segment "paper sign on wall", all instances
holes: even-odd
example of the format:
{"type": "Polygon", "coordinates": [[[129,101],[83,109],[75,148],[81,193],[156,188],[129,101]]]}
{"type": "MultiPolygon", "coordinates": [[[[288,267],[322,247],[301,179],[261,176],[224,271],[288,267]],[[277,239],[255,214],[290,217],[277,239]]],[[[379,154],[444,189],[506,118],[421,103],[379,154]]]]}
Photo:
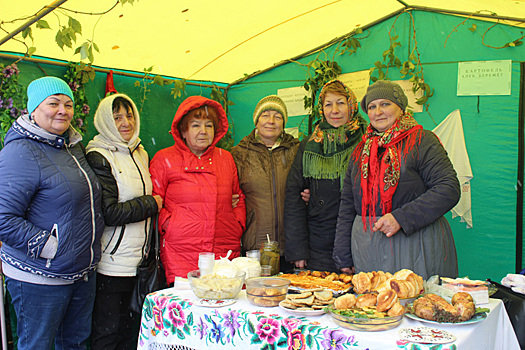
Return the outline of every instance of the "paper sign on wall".
{"type": "Polygon", "coordinates": [[[309,96],[309,92],[302,87],[296,87],[281,89],[277,89],[277,94],[283,101],[286,105],[289,117],[292,116],[297,116],[306,115],[310,113],[310,109],[304,109],[304,97],[309,96]]]}
{"type": "Polygon", "coordinates": [[[511,60],[496,60],[494,61],[484,61],[462,62],[458,62],[458,75],[457,96],[484,95],[511,95],[511,74],[512,64],[511,60]]]}
{"type": "Polygon", "coordinates": [[[366,93],[366,90],[369,85],[370,75],[370,70],[365,70],[361,71],[342,74],[337,77],[344,83],[353,91],[357,98],[357,101],[360,102],[363,97],[366,93]]]}
{"type": "Polygon", "coordinates": [[[423,110],[423,105],[420,105],[416,103],[417,99],[421,98],[423,95],[423,90],[419,89],[414,95],[413,88],[413,83],[408,80],[399,80],[395,81],[392,81],[400,85],[408,99],[408,101],[409,109],[413,111],[415,113],[422,112],[423,110]]]}

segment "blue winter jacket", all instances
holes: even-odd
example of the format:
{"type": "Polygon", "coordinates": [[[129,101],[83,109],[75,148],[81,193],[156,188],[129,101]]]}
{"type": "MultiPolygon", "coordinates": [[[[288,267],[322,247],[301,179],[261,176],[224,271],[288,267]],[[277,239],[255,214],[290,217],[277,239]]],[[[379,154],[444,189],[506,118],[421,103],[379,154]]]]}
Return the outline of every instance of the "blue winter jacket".
{"type": "Polygon", "coordinates": [[[23,271],[47,277],[53,277],[68,280],[77,280],[95,268],[100,258],[100,238],[104,230],[104,221],[101,209],[101,190],[96,176],[89,166],[80,143],[82,137],[71,126],[68,131],[69,139],[49,133],[30,121],[27,115],[18,118],[6,135],[4,147],[0,153],[0,239],[3,243],[0,253],[3,262],[23,271]],[[47,259],[41,257],[42,249],[48,241],[51,234],[57,238],[58,246],[53,258],[47,259]]]}

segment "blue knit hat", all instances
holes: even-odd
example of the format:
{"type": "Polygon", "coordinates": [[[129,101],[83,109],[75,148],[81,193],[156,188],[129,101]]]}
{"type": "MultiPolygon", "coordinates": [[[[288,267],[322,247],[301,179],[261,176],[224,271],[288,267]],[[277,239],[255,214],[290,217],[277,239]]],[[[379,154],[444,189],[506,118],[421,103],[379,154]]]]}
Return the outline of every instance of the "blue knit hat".
{"type": "Polygon", "coordinates": [[[74,103],[73,93],[70,88],[66,82],[60,78],[48,76],[41,78],[35,80],[30,83],[27,89],[28,102],[27,105],[28,113],[30,114],[48,97],[52,95],[59,94],[63,94],[69,96],[74,103]]]}

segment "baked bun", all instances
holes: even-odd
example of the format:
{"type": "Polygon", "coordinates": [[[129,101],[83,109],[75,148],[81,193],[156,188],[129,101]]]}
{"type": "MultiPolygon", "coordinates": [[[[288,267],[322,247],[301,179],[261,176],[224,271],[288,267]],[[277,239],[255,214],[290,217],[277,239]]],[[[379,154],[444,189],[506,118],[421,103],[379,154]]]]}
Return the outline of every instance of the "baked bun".
{"type": "Polygon", "coordinates": [[[458,301],[454,306],[456,309],[458,314],[458,318],[461,322],[469,320],[473,317],[476,311],[475,305],[473,302],[463,301],[458,301]]]}
{"type": "Polygon", "coordinates": [[[335,299],[334,304],[333,304],[336,309],[348,309],[354,307],[356,303],[356,297],[352,294],[345,294],[335,299]]]}
{"type": "Polygon", "coordinates": [[[409,289],[408,282],[401,280],[394,279],[390,280],[390,285],[392,289],[396,292],[399,298],[408,298],[409,296],[410,291],[409,289]]]}
{"type": "Polygon", "coordinates": [[[356,303],[355,306],[359,308],[374,306],[376,305],[377,301],[377,294],[375,293],[368,293],[360,296],[356,299],[356,303]]]}
{"type": "Polygon", "coordinates": [[[393,277],[398,280],[407,280],[407,277],[414,272],[408,269],[403,269],[396,272],[393,277]]]}
{"type": "Polygon", "coordinates": [[[398,297],[396,292],[391,289],[386,291],[382,292],[377,295],[377,305],[376,307],[377,311],[381,312],[386,311],[392,308],[394,304],[398,301],[398,297]]]}
{"type": "Polygon", "coordinates": [[[403,315],[406,311],[405,307],[398,302],[397,302],[387,311],[388,316],[393,317],[403,315]]]}
{"type": "Polygon", "coordinates": [[[361,272],[359,273],[354,275],[352,279],[352,283],[354,287],[354,291],[358,294],[362,294],[371,291],[371,284],[370,277],[367,273],[361,272]]]}
{"type": "Polygon", "coordinates": [[[459,302],[473,302],[473,298],[472,297],[469,293],[465,292],[458,292],[453,296],[451,301],[452,305],[456,305],[459,302]]]}

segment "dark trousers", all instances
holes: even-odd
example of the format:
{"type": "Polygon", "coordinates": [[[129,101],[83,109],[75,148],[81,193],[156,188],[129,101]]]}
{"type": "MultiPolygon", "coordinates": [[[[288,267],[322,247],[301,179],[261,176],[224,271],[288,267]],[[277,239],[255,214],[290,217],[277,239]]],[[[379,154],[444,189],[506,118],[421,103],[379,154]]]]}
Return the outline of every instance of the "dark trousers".
{"type": "Polygon", "coordinates": [[[138,327],[135,323],[139,321],[139,317],[129,309],[131,295],[135,281],[135,277],[115,277],[97,274],[96,293],[93,314],[93,322],[91,338],[91,348],[94,350],[123,350],[136,349],[138,337],[138,327]]]}

